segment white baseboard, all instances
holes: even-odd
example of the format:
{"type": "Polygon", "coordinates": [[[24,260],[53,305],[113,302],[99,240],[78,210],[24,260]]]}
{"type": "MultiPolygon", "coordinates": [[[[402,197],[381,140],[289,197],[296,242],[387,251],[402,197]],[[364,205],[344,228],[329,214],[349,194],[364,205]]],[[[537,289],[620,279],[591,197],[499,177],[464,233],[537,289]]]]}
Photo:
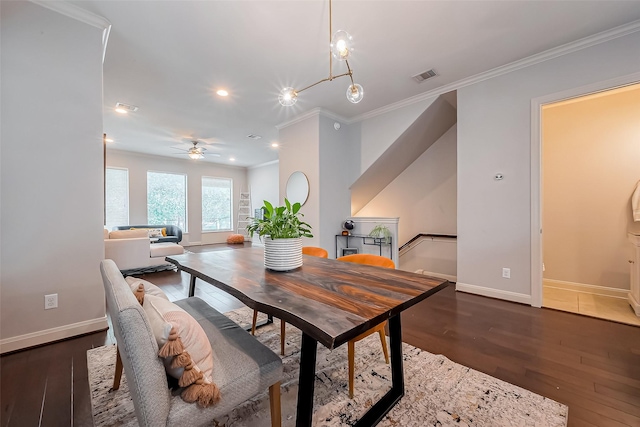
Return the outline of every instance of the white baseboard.
{"type": "Polygon", "coordinates": [[[456,291],[460,291],[483,296],[520,303],[531,305],[531,295],[517,293],[501,290],[473,285],[457,282],[456,287],[456,291]]]}
{"type": "Polygon", "coordinates": [[[632,293],[628,293],[628,301],[633,309],[636,315],[640,317],[640,302],[636,300],[632,293]]]}
{"type": "Polygon", "coordinates": [[[0,354],[47,343],[64,339],[79,335],[106,329],[108,328],[107,317],[103,317],[89,320],[26,334],[0,340],[0,354]]]}
{"type": "Polygon", "coordinates": [[[595,285],[549,279],[543,279],[543,287],[547,287],[573,291],[584,293],[624,299],[627,299],[627,294],[629,293],[629,289],[624,289],[612,288],[595,285]]]}
{"type": "Polygon", "coordinates": [[[448,280],[449,281],[454,283],[457,282],[457,276],[454,276],[436,272],[427,271],[420,269],[415,271],[415,273],[431,276],[448,280]]]}
{"type": "Polygon", "coordinates": [[[198,246],[202,245],[202,243],[200,242],[189,242],[187,243],[181,242],[181,244],[183,247],[198,246]]]}

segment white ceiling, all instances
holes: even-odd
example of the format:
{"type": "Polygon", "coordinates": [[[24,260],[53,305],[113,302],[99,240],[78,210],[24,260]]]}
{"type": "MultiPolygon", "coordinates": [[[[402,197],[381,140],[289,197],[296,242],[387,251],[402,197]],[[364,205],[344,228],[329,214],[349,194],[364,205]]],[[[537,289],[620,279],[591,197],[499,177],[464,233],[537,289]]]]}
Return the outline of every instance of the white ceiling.
{"type": "MultiPolygon", "coordinates": [[[[218,163],[251,166],[277,159],[278,151],[269,145],[279,139],[276,126],[314,108],[321,108],[349,120],[385,106],[570,42],[640,19],[640,1],[367,1],[333,0],[333,30],[346,29],[354,37],[355,51],[350,63],[354,71],[354,80],[364,87],[365,94],[362,103],[352,104],[346,100],[347,77],[324,83],[301,93],[295,107],[281,107],[277,100],[278,91],[285,86],[303,87],[328,76],[328,1],[97,1],[87,0],[72,3],[109,20],[112,25],[104,65],[104,130],[114,141],[110,148],[167,156],[188,158],[171,147],[184,144],[183,137],[203,138],[209,151],[220,153],[221,157],[204,159],[218,163]],[[114,112],[116,101],[136,105],[140,110],[125,116],[114,112]],[[439,76],[419,84],[410,77],[434,67],[439,76]],[[214,91],[223,87],[231,93],[227,98],[218,97],[214,91]],[[247,134],[262,135],[260,140],[248,139],[247,134]]],[[[334,63],[334,75],[345,71],[344,63],[334,63]]]]}

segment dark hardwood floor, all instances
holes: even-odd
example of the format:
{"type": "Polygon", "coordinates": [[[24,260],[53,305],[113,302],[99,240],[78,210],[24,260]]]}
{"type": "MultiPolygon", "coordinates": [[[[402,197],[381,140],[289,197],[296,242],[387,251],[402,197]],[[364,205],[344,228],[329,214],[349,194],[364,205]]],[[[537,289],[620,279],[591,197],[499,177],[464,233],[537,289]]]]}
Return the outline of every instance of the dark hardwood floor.
{"type": "MultiPolygon", "coordinates": [[[[548,309],[538,309],[518,304],[457,292],[451,286],[408,310],[402,316],[404,341],[434,353],[440,353],[457,362],[569,405],[569,426],[640,426],[640,328],[548,309]]],[[[6,355],[0,357],[0,380],[1,426],[92,426],[86,362],[86,349],[116,342],[109,330],[6,355]]],[[[158,284],[173,299],[186,298],[189,279],[187,275],[169,271],[144,275],[144,278],[158,284]]],[[[213,287],[198,286],[195,294],[220,311],[227,311],[243,306],[240,302],[213,287]]],[[[231,249],[238,246],[213,245],[188,248],[194,252],[231,249]]]]}

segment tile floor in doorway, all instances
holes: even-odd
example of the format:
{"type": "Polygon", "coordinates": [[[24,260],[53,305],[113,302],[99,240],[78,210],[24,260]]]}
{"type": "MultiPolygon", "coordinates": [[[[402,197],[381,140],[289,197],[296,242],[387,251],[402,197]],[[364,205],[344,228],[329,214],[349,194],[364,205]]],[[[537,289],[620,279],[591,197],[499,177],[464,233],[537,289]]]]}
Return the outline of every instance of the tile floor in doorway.
{"type": "Polygon", "coordinates": [[[591,294],[545,286],[543,288],[543,307],[581,314],[594,317],[606,319],[633,325],[640,326],[640,317],[636,316],[626,299],[591,294]]]}

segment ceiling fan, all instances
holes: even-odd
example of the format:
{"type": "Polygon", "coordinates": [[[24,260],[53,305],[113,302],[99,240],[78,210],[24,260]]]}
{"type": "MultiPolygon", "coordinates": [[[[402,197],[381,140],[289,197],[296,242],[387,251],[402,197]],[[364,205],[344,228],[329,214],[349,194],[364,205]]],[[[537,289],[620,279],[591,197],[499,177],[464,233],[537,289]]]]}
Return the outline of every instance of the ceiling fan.
{"type": "MultiPolygon", "coordinates": [[[[188,141],[194,146],[188,148],[176,147],[172,147],[185,152],[190,158],[194,160],[203,159],[207,149],[203,147],[197,145],[201,142],[196,139],[188,141]]],[[[207,153],[207,156],[216,157],[220,157],[220,154],[216,153],[207,153]]]]}

